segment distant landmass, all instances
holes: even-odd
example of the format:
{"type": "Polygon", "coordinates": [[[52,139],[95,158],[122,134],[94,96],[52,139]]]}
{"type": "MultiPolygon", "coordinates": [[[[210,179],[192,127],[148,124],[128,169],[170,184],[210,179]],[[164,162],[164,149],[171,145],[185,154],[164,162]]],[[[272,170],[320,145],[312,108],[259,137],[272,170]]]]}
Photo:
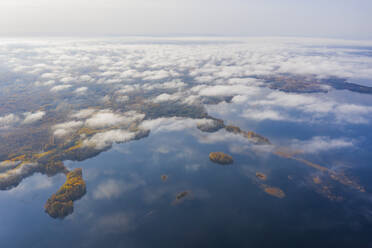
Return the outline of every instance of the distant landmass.
{"type": "Polygon", "coordinates": [[[255,76],[253,77],[264,81],[269,88],[274,89],[280,90],[285,92],[306,93],[317,93],[322,92],[326,93],[333,88],[339,90],[348,90],[354,92],[365,94],[372,94],[372,87],[366,86],[361,85],[353,83],[349,83],[345,78],[332,77],[324,78],[319,78],[315,75],[309,75],[287,74],[280,74],[278,75],[269,75],[255,76]]]}

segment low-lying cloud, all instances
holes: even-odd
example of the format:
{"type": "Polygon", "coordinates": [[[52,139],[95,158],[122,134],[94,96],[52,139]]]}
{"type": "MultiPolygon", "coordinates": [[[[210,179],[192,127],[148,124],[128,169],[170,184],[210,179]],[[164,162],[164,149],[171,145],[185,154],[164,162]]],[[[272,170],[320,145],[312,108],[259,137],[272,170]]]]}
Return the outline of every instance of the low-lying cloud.
{"type": "Polygon", "coordinates": [[[300,150],[305,153],[315,153],[345,148],[350,148],[354,146],[355,145],[355,141],[349,139],[341,138],[337,138],[333,139],[329,137],[321,136],[316,136],[309,140],[293,140],[291,145],[293,149],[298,150],[300,150]]]}

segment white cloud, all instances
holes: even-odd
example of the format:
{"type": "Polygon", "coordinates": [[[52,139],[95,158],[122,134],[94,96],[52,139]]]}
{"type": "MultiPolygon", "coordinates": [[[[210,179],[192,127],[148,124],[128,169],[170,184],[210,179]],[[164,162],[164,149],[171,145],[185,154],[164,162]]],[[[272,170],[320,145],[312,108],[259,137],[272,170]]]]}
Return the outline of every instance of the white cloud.
{"type": "Polygon", "coordinates": [[[51,88],[51,92],[57,92],[68,89],[69,88],[73,86],[68,84],[67,84],[65,85],[58,85],[51,88]]]}
{"type": "Polygon", "coordinates": [[[93,198],[98,200],[105,199],[109,199],[116,198],[129,191],[135,190],[136,189],[141,186],[145,185],[145,181],[137,176],[136,175],[132,175],[128,180],[121,180],[109,179],[99,184],[93,193],[93,198]]]}
{"type": "Polygon", "coordinates": [[[82,95],[86,93],[88,89],[88,87],[80,87],[78,88],[73,92],[78,95],[82,95]]]}
{"type": "Polygon", "coordinates": [[[181,95],[179,94],[173,94],[171,95],[166,93],[162,93],[164,94],[159,95],[153,99],[153,102],[157,103],[169,101],[176,101],[180,99],[181,97],[181,95]]]}
{"type": "Polygon", "coordinates": [[[93,81],[93,78],[91,76],[87,75],[82,75],[79,77],[79,81],[82,82],[89,82],[93,81]]]}
{"type": "Polygon", "coordinates": [[[83,145],[88,147],[92,147],[99,150],[107,148],[111,146],[114,142],[119,143],[130,141],[134,139],[136,135],[136,133],[131,132],[124,130],[116,129],[118,130],[112,130],[99,133],[98,133],[94,135],[90,138],[83,141],[83,145]]]}
{"type": "Polygon", "coordinates": [[[9,115],[1,116],[0,119],[0,128],[8,128],[15,124],[19,122],[19,117],[13,114],[7,114],[9,115]]]}
{"type": "MultiPolygon", "coordinates": [[[[250,97],[239,95],[234,97],[232,101],[234,103],[227,106],[230,110],[234,109],[234,105],[241,106],[236,109],[243,109],[240,115],[245,118],[259,121],[264,120],[290,121],[305,122],[315,122],[323,121],[343,124],[341,123],[367,124],[369,121],[369,116],[372,112],[372,106],[354,104],[350,103],[344,103],[341,99],[331,98],[322,94],[307,95],[292,93],[287,93],[278,91],[274,91],[268,94],[258,94],[255,96],[248,96],[250,97]]],[[[224,110],[220,107],[220,111],[224,110]]]]}
{"type": "Polygon", "coordinates": [[[77,129],[81,128],[83,126],[83,122],[81,121],[71,121],[67,122],[59,124],[53,126],[54,132],[53,134],[57,137],[62,137],[77,131],[77,129]]]}
{"type": "Polygon", "coordinates": [[[116,126],[127,126],[132,123],[136,121],[140,121],[146,116],[143,114],[141,114],[134,111],[131,111],[123,113],[115,113],[109,110],[101,110],[93,115],[93,116],[86,120],[86,125],[93,128],[102,128],[116,126]]]}
{"type": "Polygon", "coordinates": [[[54,80],[49,80],[47,81],[42,81],[44,82],[39,81],[35,82],[35,85],[38,86],[50,86],[56,83],[55,82],[54,80]]]}
{"type": "MultiPolygon", "coordinates": [[[[185,39],[177,38],[127,38],[104,40],[62,40],[2,41],[0,60],[8,65],[11,70],[30,75],[35,85],[51,87],[50,92],[57,92],[73,87],[69,84],[56,85],[56,82],[75,83],[89,83],[89,88],[102,87],[103,91],[88,91],[99,99],[106,95],[105,99],[112,103],[131,103],[133,95],[142,92],[149,93],[147,100],[156,102],[177,101],[187,104],[201,104],[204,97],[223,96],[234,96],[231,104],[214,106],[223,115],[237,115],[257,121],[266,120],[286,121],[351,123],[360,124],[367,124],[371,121],[372,106],[368,106],[366,101],[357,101],[338,98],[331,94],[338,91],[334,90],[329,94],[300,94],[280,92],[267,89],[264,82],[246,76],[259,75],[272,75],[280,73],[312,73],[321,78],[328,76],[348,77],[349,82],[359,78],[372,79],[372,58],[354,53],[365,50],[361,47],[331,48],[336,44],[361,46],[367,44],[363,42],[299,39],[273,39],[189,38],[185,39]],[[165,45],[160,42],[180,43],[176,45],[165,45]],[[33,56],[22,57],[26,51],[33,56]],[[7,44],[19,44],[16,46],[4,46],[7,44]],[[194,46],[198,41],[202,46],[194,46]]],[[[139,122],[143,117],[134,118],[123,113],[110,111],[89,110],[85,112],[71,114],[71,118],[82,119],[88,118],[86,125],[93,128],[106,128],[125,129],[133,122],[139,122]]],[[[196,126],[190,121],[172,123],[162,120],[162,124],[153,128],[157,131],[176,130],[196,126]]],[[[0,117],[0,128],[15,126],[20,121],[16,114],[0,117]]],[[[80,88],[65,92],[71,94],[82,94],[88,90],[86,86],[80,88]]],[[[153,120],[147,121],[142,125],[158,124],[153,120]]],[[[54,132],[59,135],[65,133],[62,129],[54,132]]]]}
{"type": "Polygon", "coordinates": [[[147,83],[142,86],[142,88],[146,90],[163,89],[180,89],[186,86],[187,86],[187,84],[178,79],[176,79],[174,80],[162,83],[147,83]]]}
{"type": "Polygon", "coordinates": [[[368,114],[372,112],[372,106],[367,106],[352,104],[343,104],[336,107],[336,111],[337,111],[341,114],[346,114],[350,113],[357,114],[368,114]]]}
{"type": "Polygon", "coordinates": [[[59,80],[63,83],[70,83],[75,81],[75,78],[74,78],[70,76],[62,78],[59,80]]]}
{"type": "Polygon", "coordinates": [[[247,102],[248,98],[248,96],[242,95],[237,95],[233,97],[232,101],[233,103],[242,104],[247,102]]]}
{"type": "Polygon", "coordinates": [[[198,92],[199,95],[204,96],[228,96],[241,94],[243,93],[247,95],[252,95],[256,94],[260,91],[259,88],[253,86],[239,85],[217,85],[213,86],[199,85],[201,86],[196,86],[191,89],[191,91],[196,92],[198,92]]]}
{"type": "Polygon", "coordinates": [[[11,183],[15,181],[18,181],[23,178],[31,174],[35,168],[39,166],[37,163],[25,162],[21,163],[21,164],[14,168],[15,167],[9,167],[9,170],[7,170],[4,172],[0,173],[0,183],[5,184],[11,183]]]}
{"type": "Polygon", "coordinates": [[[96,187],[96,188],[93,193],[93,198],[96,199],[107,199],[116,198],[120,196],[123,192],[124,188],[124,183],[121,181],[110,179],[100,184],[96,187]]]}
{"type": "Polygon", "coordinates": [[[143,129],[150,130],[154,133],[161,132],[167,132],[184,130],[185,129],[196,128],[197,124],[200,123],[206,123],[206,124],[210,123],[210,119],[195,119],[176,117],[173,117],[169,118],[159,118],[150,120],[146,120],[141,123],[140,125],[143,129]]]}
{"type": "Polygon", "coordinates": [[[28,195],[32,192],[36,192],[39,190],[45,189],[49,188],[53,186],[54,178],[53,179],[44,175],[38,173],[38,174],[33,175],[33,176],[22,181],[18,186],[13,188],[6,192],[8,193],[6,194],[15,195],[25,198],[23,197],[27,194],[28,195]]]}
{"type": "Polygon", "coordinates": [[[145,80],[149,80],[147,81],[154,80],[159,80],[168,78],[172,77],[176,77],[180,75],[179,74],[173,71],[170,71],[161,70],[157,71],[146,71],[142,73],[142,79],[145,80]]]}
{"type": "Polygon", "coordinates": [[[199,104],[200,104],[200,97],[196,95],[190,95],[185,98],[183,98],[182,103],[190,105],[199,104]]]}
{"type": "Polygon", "coordinates": [[[59,76],[55,73],[45,73],[43,74],[39,77],[46,79],[54,79],[58,77],[59,76]]]}
{"type": "Polygon", "coordinates": [[[267,97],[254,103],[254,104],[265,105],[271,105],[283,107],[297,107],[297,108],[308,105],[312,104],[316,104],[318,101],[317,97],[311,96],[298,94],[281,92],[279,91],[275,91],[267,95],[267,97]]]}
{"type": "Polygon", "coordinates": [[[125,95],[121,95],[121,96],[116,97],[116,101],[123,103],[128,102],[129,101],[129,97],[125,95]]]}
{"type": "Polygon", "coordinates": [[[272,110],[245,110],[242,115],[244,117],[248,119],[252,119],[260,121],[265,120],[286,120],[290,119],[288,117],[286,118],[281,114],[279,112],[272,110]]]}
{"type": "Polygon", "coordinates": [[[86,108],[88,109],[83,109],[71,115],[72,118],[83,119],[90,117],[90,116],[98,110],[91,108],[86,108]]]}
{"type": "Polygon", "coordinates": [[[29,112],[25,113],[24,114],[25,118],[23,122],[25,124],[30,124],[40,120],[44,117],[45,113],[44,111],[38,111],[34,113],[29,112]]]}
{"type": "Polygon", "coordinates": [[[125,85],[119,90],[115,92],[118,94],[124,94],[136,91],[140,89],[140,86],[138,85],[125,85]]]}
{"type": "Polygon", "coordinates": [[[212,133],[201,133],[197,135],[196,136],[197,139],[199,143],[206,144],[224,143],[229,142],[237,143],[238,142],[241,144],[252,144],[249,140],[238,134],[230,133],[223,130],[220,130],[220,131],[212,133]]]}
{"type": "Polygon", "coordinates": [[[341,138],[333,139],[329,137],[320,136],[316,136],[309,140],[302,141],[298,140],[293,140],[291,145],[294,150],[300,150],[305,153],[316,153],[324,151],[332,150],[336,149],[353,147],[355,142],[355,141],[349,139],[341,138]]]}

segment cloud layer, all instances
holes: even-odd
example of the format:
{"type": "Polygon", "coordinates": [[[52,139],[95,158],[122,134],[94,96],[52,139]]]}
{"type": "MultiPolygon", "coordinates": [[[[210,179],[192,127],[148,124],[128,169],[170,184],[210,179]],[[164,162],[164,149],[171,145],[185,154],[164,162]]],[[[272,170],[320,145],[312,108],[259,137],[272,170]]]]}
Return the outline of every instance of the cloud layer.
{"type": "Polygon", "coordinates": [[[82,40],[71,40],[57,39],[24,41],[20,40],[4,40],[0,42],[0,65],[11,84],[23,86],[31,92],[40,92],[43,97],[25,95],[31,103],[23,106],[25,110],[13,113],[5,112],[0,115],[0,130],[35,124],[47,116],[49,110],[35,107],[46,96],[50,97],[67,117],[63,120],[52,124],[51,131],[57,138],[66,138],[77,133],[83,127],[93,130],[94,134],[86,137],[82,134],[83,145],[100,149],[108,147],[115,142],[123,142],[131,140],[136,137],[137,128],[154,132],[176,131],[195,127],[199,122],[208,121],[202,119],[196,120],[175,117],[167,118],[163,117],[151,119],[142,112],[144,106],[172,106],[177,103],[183,108],[194,107],[207,108],[209,114],[229,119],[229,115],[245,119],[250,122],[282,122],[365,125],[371,123],[372,101],[366,97],[358,97],[354,93],[338,91],[328,86],[329,93],[313,94],[290,93],[269,89],[266,84],[259,76],[284,74],[310,76],[315,78],[340,77],[351,81],[372,82],[372,58],[369,54],[368,41],[356,41],[286,38],[266,39],[262,38],[122,38],[120,39],[82,40]],[[346,93],[350,93],[350,97],[345,97],[346,93]]]}

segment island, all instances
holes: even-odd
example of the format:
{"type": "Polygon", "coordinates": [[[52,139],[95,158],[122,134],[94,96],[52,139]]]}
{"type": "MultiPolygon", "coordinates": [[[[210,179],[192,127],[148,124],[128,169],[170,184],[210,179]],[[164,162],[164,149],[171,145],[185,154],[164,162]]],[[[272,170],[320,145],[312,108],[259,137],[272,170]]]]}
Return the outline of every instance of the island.
{"type": "Polygon", "coordinates": [[[245,131],[240,129],[239,127],[231,125],[227,125],[229,126],[225,126],[225,130],[228,132],[240,135],[247,139],[256,144],[263,145],[269,145],[272,143],[267,138],[263,136],[252,131],[245,131]]]}
{"type": "Polygon", "coordinates": [[[285,197],[285,193],[279,188],[267,186],[265,186],[264,189],[265,193],[266,193],[272,196],[279,198],[283,198],[285,197]]]}
{"type": "Polygon", "coordinates": [[[81,198],[86,192],[86,186],[85,182],[82,177],[82,168],[77,168],[72,171],[67,173],[66,177],[66,181],[57,192],[50,197],[47,201],[44,207],[46,212],[53,218],[60,218],[62,219],[73,212],[73,202],[81,198]]]}
{"type": "Polygon", "coordinates": [[[209,154],[209,158],[212,162],[217,163],[223,165],[228,165],[233,163],[233,159],[232,156],[229,155],[222,152],[212,152],[209,154]]]}
{"type": "Polygon", "coordinates": [[[258,172],[256,172],[256,177],[261,180],[264,181],[268,178],[267,177],[264,173],[258,172]]]}
{"type": "Polygon", "coordinates": [[[184,191],[179,193],[176,195],[176,200],[180,200],[188,195],[190,193],[188,191],[184,191]]]}
{"type": "Polygon", "coordinates": [[[174,206],[179,204],[181,203],[185,200],[185,196],[186,197],[192,192],[190,191],[183,191],[179,193],[177,193],[175,198],[172,202],[172,203],[170,204],[174,206]]]}

